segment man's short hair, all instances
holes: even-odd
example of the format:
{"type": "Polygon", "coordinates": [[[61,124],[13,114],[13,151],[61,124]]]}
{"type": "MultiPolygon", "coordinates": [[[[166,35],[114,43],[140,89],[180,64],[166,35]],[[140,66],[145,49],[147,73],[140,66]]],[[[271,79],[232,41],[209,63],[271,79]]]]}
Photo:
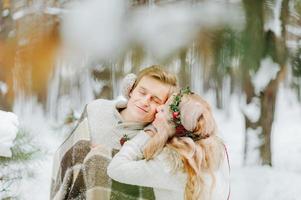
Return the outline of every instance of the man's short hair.
{"type": "Polygon", "coordinates": [[[175,75],[165,70],[159,65],[152,65],[152,66],[145,68],[138,73],[137,78],[134,85],[132,89],[134,89],[138,84],[141,79],[146,76],[153,78],[163,83],[163,84],[167,84],[171,86],[173,91],[177,88],[177,79],[175,75]]]}

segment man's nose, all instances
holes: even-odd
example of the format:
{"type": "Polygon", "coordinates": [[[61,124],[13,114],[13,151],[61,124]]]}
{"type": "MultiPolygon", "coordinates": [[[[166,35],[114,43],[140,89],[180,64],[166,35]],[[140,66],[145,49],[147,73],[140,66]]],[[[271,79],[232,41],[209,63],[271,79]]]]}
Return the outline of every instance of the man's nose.
{"type": "Polygon", "coordinates": [[[152,95],[145,95],[143,99],[144,106],[145,105],[149,105],[150,104],[151,96],[152,95]]]}

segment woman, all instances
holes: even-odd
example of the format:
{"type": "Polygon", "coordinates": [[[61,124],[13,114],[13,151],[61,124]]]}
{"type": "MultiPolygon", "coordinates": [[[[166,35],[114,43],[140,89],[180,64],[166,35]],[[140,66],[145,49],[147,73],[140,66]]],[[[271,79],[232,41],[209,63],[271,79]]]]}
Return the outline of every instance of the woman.
{"type": "Polygon", "coordinates": [[[217,128],[208,103],[199,96],[190,92],[189,88],[185,88],[178,93],[169,98],[166,104],[158,108],[158,112],[153,123],[153,128],[143,131],[131,140],[126,142],[120,151],[112,160],[108,168],[108,175],[113,179],[124,183],[149,187],[153,187],[155,193],[156,199],[161,200],[171,199],[172,200],[180,199],[193,200],[225,200],[229,199],[229,169],[227,153],[224,144],[216,135],[217,128]]]}

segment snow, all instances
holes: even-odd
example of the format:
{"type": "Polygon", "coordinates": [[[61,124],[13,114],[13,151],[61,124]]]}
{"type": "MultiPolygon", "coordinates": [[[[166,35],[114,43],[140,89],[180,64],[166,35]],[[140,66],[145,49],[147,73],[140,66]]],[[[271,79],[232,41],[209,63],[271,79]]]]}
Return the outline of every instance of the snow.
{"type": "Polygon", "coordinates": [[[0,94],[1,92],[4,96],[8,91],[7,84],[1,81],[0,82],[0,94]]]}
{"type": "Polygon", "coordinates": [[[109,59],[110,61],[134,46],[139,46],[144,47],[145,51],[155,58],[163,58],[189,45],[195,36],[199,33],[200,29],[210,28],[223,25],[229,26],[235,29],[243,29],[244,25],[244,14],[240,6],[235,4],[224,4],[221,2],[199,3],[192,7],[190,4],[183,2],[176,2],[169,5],[159,6],[152,4],[152,6],[140,6],[134,9],[128,7],[127,1],[122,0],[112,1],[87,0],[87,1],[73,3],[68,6],[68,12],[63,13],[62,33],[63,43],[69,50],[81,55],[86,54],[92,59],[109,59]]]}
{"type": "Polygon", "coordinates": [[[10,12],[9,9],[4,9],[2,12],[2,17],[7,17],[8,16],[10,12]]]}
{"type": "Polygon", "coordinates": [[[13,142],[16,137],[17,133],[19,129],[19,123],[18,118],[15,114],[11,112],[7,112],[0,110],[0,158],[1,156],[6,157],[11,157],[12,155],[11,149],[9,149],[13,146],[13,142]]]}
{"type": "MultiPolygon", "coordinates": [[[[73,61],[65,61],[59,60],[58,62],[52,78],[49,84],[47,100],[47,112],[46,112],[48,116],[56,119],[56,121],[63,121],[67,114],[73,111],[77,112],[81,112],[86,104],[94,99],[95,94],[97,94],[103,86],[104,84],[103,82],[93,79],[88,68],[80,67],[79,66],[79,70],[72,70],[73,61]],[[76,85],[78,87],[73,87],[76,85]]],[[[82,63],[77,63],[77,65],[84,65],[82,60],[82,63]]]]}
{"type": "Polygon", "coordinates": [[[267,167],[256,167],[232,168],[232,187],[231,200],[301,200],[301,194],[300,190],[301,180],[300,181],[301,175],[297,172],[292,172],[274,168],[272,168],[265,166],[267,167]]]}
{"type": "Polygon", "coordinates": [[[13,20],[18,20],[25,16],[28,12],[28,10],[27,10],[23,9],[25,10],[20,10],[15,12],[12,16],[13,20]]]}
{"type": "Polygon", "coordinates": [[[280,68],[279,64],[275,63],[270,57],[265,57],[267,58],[262,59],[260,64],[260,68],[258,70],[252,77],[252,82],[255,88],[255,93],[258,94],[265,89],[268,84],[269,84],[271,80],[275,79],[280,68]]]}
{"type": "Polygon", "coordinates": [[[95,58],[104,59],[118,55],[118,53],[124,49],[125,43],[124,45],[126,34],[126,27],[124,27],[123,20],[125,16],[126,6],[126,1],[121,0],[113,1],[108,1],[89,0],[81,2],[74,2],[68,6],[69,12],[67,12],[63,15],[62,34],[64,44],[71,49],[76,49],[95,58]]]}
{"type": "Polygon", "coordinates": [[[64,126],[48,118],[42,106],[38,103],[36,97],[18,97],[18,98],[13,107],[14,112],[18,115],[20,123],[20,128],[27,131],[32,138],[32,144],[41,149],[40,155],[39,155],[34,159],[26,164],[26,168],[30,173],[22,178],[22,179],[17,186],[13,187],[13,192],[16,196],[17,194],[23,199],[34,200],[49,199],[50,191],[50,184],[52,169],[52,161],[54,153],[64,139],[71,130],[73,126],[64,126]]]}
{"type": "Polygon", "coordinates": [[[301,40],[297,41],[299,40],[288,40],[287,39],[286,44],[288,47],[288,48],[295,49],[295,50],[298,49],[301,44],[301,40]]]}
{"type": "Polygon", "coordinates": [[[44,11],[44,13],[52,15],[58,15],[62,13],[66,12],[66,10],[60,8],[52,7],[46,7],[44,11]]]}
{"type": "Polygon", "coordinates": [[[262,128],[260,127],[255,128],[257,129],[248,128],[246,131],[247,136],[248,134],[248,143],[244,145],[248,146],[247,147],[247,160],[245,161],[246,165],[260,165],[260,154],[259,149],[258,149],[263,142],[261,138],[260,140],[260,133],[262,132],[262,128]]]}
{"type": "Polygon", "coordinates": [[[296,26],[288,25],[287,24],[287,28],[288,32],[289,32],[297,36],[301,36],[301,28],[296,26]]]}
{"type": "Polygon", "coordinates": [[[281,19],[280,21],[281,8],[282,0],[276,0],[273,10],[273,18],[269,20],[267,20],[267,24],[266,22],[264,26],[265,31],[272,30],[275,34],[277,37],[281,37],[281,19]]]}
{"type": "Polygon", "coordinates": [[[297,100],[296,94],[292,91],[286,91],[280,90],[278,96],[278,100],[276,106],[276,113],[274,121],[273,127],[274,134],[272,138],[272,144],[273,159],[275,166],[281,169],[293,171],[301,173],[301,163],[300,159],[301,153],[301,123],[301,107],[297,100]]]}
{"type": "Polygon", "coordinates": [[[259,118],[261,113],[260,108],[260,99],[257,97],[253,97],[250,103],[249,104],[241,103],[241,107],[242,111],[248,118],[252,123],[257,122],[259,118]]]}
{"type": "MultiPolygon", "coordinates": [[[[24,17],[30,14],[36,13],[40,13],[44,12],[45,14],[54,15],[58,15],[66,12],[66,10],[60,8],[52,7],[46,7],[40,3],[42,3],[43,2],[36,1],[34,4],[28,7],[24,8],[24,5],[21,6],[22,9],[20,9],[15,12],[14,12],[12,16],[13,20],[19,20],[24,17]]],[[[5,10],[4,10],[2,15],[5,17],[4,15],[8,15],[9,14],[9,10],[7,9],[5,10]]],[[[18,7],[17,5],[16,7],[18,7]]]]}
{"type": "Polygon", "coordinates": [[[273,167],[261,166],[243,166],[244,128],[244,124],[243,115],[240,111],[239,103],[241,99],[236,96],[232,96],[227,108],[228,112],[214,108],[215,115],[221,136],[227,145],[229,153],[231,166],[231,200],[293,200],[301,200],[301,194],[300,188],[301,184],[301,162],[300,158],[301,154],[301,128],[300,124],[301,118],[301,108],[296,96],[292,91],[285,88],[281,85],[278,95],[275,118],[273,126],[272,141],[272,149],[273,155],[272,157],[273,167]]]}

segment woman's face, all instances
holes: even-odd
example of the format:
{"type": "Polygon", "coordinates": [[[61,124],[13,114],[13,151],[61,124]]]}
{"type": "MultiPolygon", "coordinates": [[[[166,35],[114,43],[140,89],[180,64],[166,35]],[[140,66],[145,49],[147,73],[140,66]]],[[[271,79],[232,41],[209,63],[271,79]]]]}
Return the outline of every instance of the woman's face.
{"type": "Polygon", "coordinates": [[[155,119],[153,123],[158,123],[156,122],[161,123],[163,120],[163,122],[172,123],[172,113],[170,109],[170,105],[172,102],[175,94],[173,94],[166,102],[166,103],[157,107],[157,112],[155,116],[155,119]]]}
{"type": "MultiPolygon", "coordinates": [[[[185,96],[181,98],[181,102],[179,106],[179,108],[181,111],[180,115],[181,121],[181,122],[187,130],[192,131],[194,130],[196,125],[199,118],[203,112],[203,107],[201,103],[195,99],[190,98],[190,97],[185,96]]],[[[162,105],[157,108],[157,112],[155,116],[155,119],[153,123],[154,125],[165,122],[165,124],[168,124],[174,126],[173,117],[174,117],[172,112],[170,108],[170,104],[172,104],[175,96],[177,94],[173,94],[167,101],[164,105],[162,105]]]]}

